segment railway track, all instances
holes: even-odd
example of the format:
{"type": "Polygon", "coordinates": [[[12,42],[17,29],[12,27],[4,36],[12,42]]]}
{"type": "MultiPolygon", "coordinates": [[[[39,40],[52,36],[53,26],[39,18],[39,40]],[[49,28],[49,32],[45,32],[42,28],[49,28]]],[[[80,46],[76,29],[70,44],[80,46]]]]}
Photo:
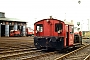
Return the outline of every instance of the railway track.
{"type": "Polygon", "coordinates": [[[53,55],[57,55],[57,53],[59,57],[61,55],[63,54],[59,54],[58,53],[57,51],[54,52],[51,52],[42,54],[35,56],[26,58],[22,58],[22,60],[42,60],[42,59],[46,60],[44,59],[49,60],[45,58],[47,57],[50,58],[50,56],[53,56],[54,58],[57,57],[53,55]]]}
{"type": "MultiPolygon", "coordinates": [[[[76,52],[72,54],[72,56],[70,57],[67,56],[67,55],[71,53],[68,53],[68,54],[65,53],[58,53],[58,52],[46,52],[44,53],[44,52],[42,52],[41,50],[34,50],[32,51],[33,48],[31,48],[29,44],[27,45],[27,44],[25,44],[24,42],[19,42],[18,44],[17,42],[14,43],[13,46],[12,45],[7,45],[5,47],[1,47],[1,50],[0,50],[1,52],[0,52],[0,60],[54,60],[55,59],[55,60],[58,60],[60,59],[63,60],[63,59],[69,60],[72,59],[73,57],[76,58],[73,54],[75,54],[76,52]],[[66,55],[66,57],[62,57],[66,55]],[[29,49],[28,49],[29,48],[29,49]],[[6,49],[6,50],[5,49],[6,49]],[[61,56],[61,57],[60,57],[61,56]]],[[[90,55],[89,54],[85,55],[84,60],[86,60],[90,58],[90,55]]],[[[3,45],[5,45],[5,43],[2,43],[3,45]]],[[[83,56],[84,54],[82,54],[83,56]]],[[[77,55],[77,54],[76,55],[77,55]]],[[[70,55],[69,55],[70,56],[70,55]]],[[[81,56],[80,56],[81,57],[81,56]]],[[[80,59],[79,59],[80,60],[80,59]]]]}
{"type": "Polygon", "coordinates": [[[47,53],[49,52],[45,53],[47,52],[43,53],[42,54],[41,49],[38,53],[38,51],[34,52],[30,51],[35,48],[32,48],[28,49],[18,49],[14,50],[16,49],[7,51],[0,52],[0,54],[2,54],[0,59],[9,60],[18,60],[16,59],[21,60],[44,60],[42,59],[46,60],[52,60],[58,57],[64,55],[62,54],[67,54],[65,53],[61,53],[55,52],[51,52],[47,53]],[[52,57],[53,57],[53,58],[52,59],[52,57]],[[46,59],[46,58],[47,58],[48,59],[46,59]]]}
{"type": "Polygon", "coordinates": [[[44,60],[42,59],[46,60],[52,60],[58,57],[64,55],[62,54],[67,54],[65,53],[61,53],[61,55],[58,51],[52,52],[48,52],[42,53],[40,49],[40,52],[39,50],[37,51],[33,51],[33,52],[28,49],[24,49],[23,51],[22,49],[20,50],[9,51],[1,52],[0,54],[3,54],[0,59],[2,59],[7,60],[5,59],[10,60],[18,60],[16,59],[21,60],[44,60]],[[53,58],[52,59],[52,57],[53,57],[53,58]],[[46,58],[47,58],[48,59],[46,59],[46,58]]]}
{"type": "Polygon", "coordinates": [[[64,55],[55,59],[56,60],[90,60],[90,44],[88,44],[78,49],[64,55]]]}
{"type": "Polygon", "coordinates": [[[21,52],[28,51],[36,50],[36,48],[32,48],[28,49],[17,49],[4,51],[0,52],[0,58],[1,56],[2,55],[9,54],[21,52]]]}
{"type": "Polygon", "coordinates": [[[18,50],[10,51],[0,52],[0,60],[15,60],[13,59],[17,60],[17,58],[20,59],[24,56],[30,56],[31,54],[31,56],[36,54],[40,54],[41,52],[41,50],[37,50],[33,51],[35,50],[32,51],[31,49],[20,49],[22,50],[18,50]]]}
{"type": "Polygon", "coordinates": [[[8,46],[4,46],[0,47],[0,52],[6,51],[10,51],[13,50],[11,51],[18,50],[21,49],[19,50],[24,49],[33,49],[35,47],[32,45],[25,45],[13,46],[15,45],[10,46],[6,45],[8,46]]]}
{"type": "MultiPolygon", "coordinates": [[[[66,51],[58,51],[46,53],[32,57],[24,58],[21,60],[52,60],[56,59],[56,58],[61,56],[75,49],[78,49],[76,48],[73,49],[72,47],[71,49],[69,49],[66,51]]],[[[79,47],[78,46],[78,48],[79,48],[79,47]]]]}

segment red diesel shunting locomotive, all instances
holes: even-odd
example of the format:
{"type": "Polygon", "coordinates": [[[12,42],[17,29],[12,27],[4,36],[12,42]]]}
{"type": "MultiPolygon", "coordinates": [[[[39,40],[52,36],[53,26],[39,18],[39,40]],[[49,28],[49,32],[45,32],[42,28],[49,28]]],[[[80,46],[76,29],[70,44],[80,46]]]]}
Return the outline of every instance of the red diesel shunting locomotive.
{"type": "Polygon", "coordinates": [[[44,19],[37,22],[35,22],[34,27],[34,36],[35,34],[34,40],[34,44],[37,49],[45,48],[46,49],[51,49],[52,48],[57,50],[61,50],[67,47],[74,46],[76,42],[77,43],[81,44],[82,40],[81,38],[80,40],[81,36],[79,35],[75,35],[74,32],[74,26],[73,22],[68,22],[55,19],[52,18],[52,16],[50,16],[50,19],[44,19]]]}

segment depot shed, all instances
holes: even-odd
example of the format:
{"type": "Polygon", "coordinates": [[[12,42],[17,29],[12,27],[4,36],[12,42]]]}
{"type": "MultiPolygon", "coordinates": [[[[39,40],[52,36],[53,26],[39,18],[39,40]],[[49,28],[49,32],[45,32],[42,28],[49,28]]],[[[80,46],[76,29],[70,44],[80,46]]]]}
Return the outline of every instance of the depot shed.
{"type": "Polygon", "coordinates": [[[26,36],[26,24],[27,22],[19,20],[20,19],[12,18],[7,18],[5,17],[5,13],[1,12],[0,13],[0,37],[5,37],[3,36],[9,37],[10,35],[10,30],[20,30],[21,34],[24,36],[26,36]]]}

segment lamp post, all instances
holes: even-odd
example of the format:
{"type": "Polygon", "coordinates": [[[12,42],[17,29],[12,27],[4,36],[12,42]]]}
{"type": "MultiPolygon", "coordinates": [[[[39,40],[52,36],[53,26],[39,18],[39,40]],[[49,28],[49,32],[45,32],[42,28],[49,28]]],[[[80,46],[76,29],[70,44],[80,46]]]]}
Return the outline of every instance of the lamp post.
{"type": "Polygon", "coordinates": [[[78,2],[80,5],[81,1],[79,0],[78,2]]]}
{"type": "MultiPolygon", "coordinates": [[[[80,27],[80,25],[83,25],[79,22],[77,22],[78,28],[77,29],[79,33],[80,29],[82,31],[80,27]]],[[[81,4],[81,2],[82,1],[78,0],[78,4],[81,4]]],[[[80,17],[80,13],[79,12],[79,17],[80,17]]],[[[79,8],[80,8],[80,7],[79,6],[79,8]]],[[[80,9],[79,10],[80,12],[80,9]]],[[[82,18],[80,18],[80,19],[81,19],[82,18]]]]}
{"type": "MultiPolygon", "coordinates": [[[[80,22],[77,22],[78,28],[77,27],[78,32],[80,29],[79,25],[80,27],[80,22]]],[[[78,2],[80,5],[81,1],[79,0],[78,2]]]]}

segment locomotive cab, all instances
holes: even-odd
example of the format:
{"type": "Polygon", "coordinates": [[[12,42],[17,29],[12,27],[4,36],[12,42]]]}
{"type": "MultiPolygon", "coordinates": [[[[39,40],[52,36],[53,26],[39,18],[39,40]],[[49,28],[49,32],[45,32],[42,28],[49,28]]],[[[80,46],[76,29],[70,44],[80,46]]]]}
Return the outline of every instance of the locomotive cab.
{"type": "Polygon", "coordinates": [[[43,20],[42,20],[38,22],[37,21],[34,25],[34,33],[35,37],[34,38],[34,43],[35,47],[39,49],[43,48],[48,49],[50,48],[51,50],[51,48],[56,49],[60,48],[61,50],[64,46],[64,42],[63,29],[63,23],[64,22],[53,19],[48,19],[50,21],[47,21],[47,19],[45,19],[43,20]],[[59,37],[58,38],[58,36],[59,36],[59,37]]]}

